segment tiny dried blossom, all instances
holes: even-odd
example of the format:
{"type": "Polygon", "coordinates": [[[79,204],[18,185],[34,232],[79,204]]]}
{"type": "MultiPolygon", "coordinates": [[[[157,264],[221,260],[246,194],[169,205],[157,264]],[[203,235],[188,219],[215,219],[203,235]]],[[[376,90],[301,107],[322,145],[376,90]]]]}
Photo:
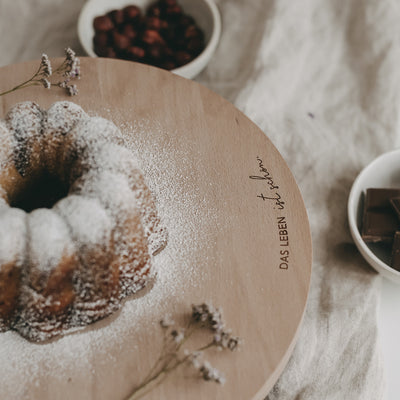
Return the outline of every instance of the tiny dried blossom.
{"type": "Polygon", "coordinates": [[[69,47],[64,49],[66,50],[65,51],[66,61],[72,63],[75,61],[76,57],[76,53],[69,47]]]}
{"type": "Polygon", "coordinates": [[[188,355],[188,359],[187,359],[189,363],[190,364],[196,369],[200,369],[201,365],[201,359],[203,355],[203,352],[199,351],[194,351],[188,355]]]}
{"type": "Polygon", "coordinates": [[[211,329],[218,332],[223,330],[224,328],[224,324],[222,320],[222,314],[220,310],[218,309],[214,309],[209,318],[211,327],[211,329]]]}
{"type": "Polygon", "coordinates": [[[64,76],[71,79],[80,79],[80,61],[77,57],[64,73],[64,76]]]}
{"type": "Polygon", "coordinates": [[[41,61],[42,76],[43,74],[44,78],[46,78],[50,77],[52,74],[52,67],[49,59],[47,55],[46,54],[42,54],[41,61]]]}
{"type": "Polygon", "coordinates": [[[70,85],[66,87],[67,90],[69,95],[72,96],[76,95],[78,94],[78,90],[76,85],[74,84],[72,85],[70,85]]]}
{"type": "Polygon", "coordinates": [[[240,346],[241,342],[240,338],[236,336],[234,336],[229,339],[227,348],[232,351],[236,350],[239,346],[240,346]]]}
{"type": "Polygon", "coordinates": [[[70,73],[69,71],[69,77],[72,79],[80,79],[80,68],[81,67],[78,66],[74,67],[71,71],[70,73]]]}
{"type": "Polygon", "coordinates": [[[200,305],[192,305],[192,317],[195,321],[200,322],[204,322],[207,320],[208,316],[208,309],[206,304],[204,303],[200,305]]]}
{"type": "Polygon", "coordinates": [[[166,314],[160,321],[160,324],[162,328],[167,328],[173,326],[175,323],[173,319],[172,319],[170,314],[166,314]]]}
{"type": "Polygon", "coordinates": [[[67,93],[71,96],[78,95],[78,90],[76,85],[70,85],[69,82],[73,79],[80,79],[81,74],[80,69],[80,59],[76,55],[74,51],[70,48],[65,48],[65,59],[63,63],[56,71],[65,78],[61,81],[57,82],[57,86],[66,89],[67,93]]]}
{"type": "Polygon", "coordinates": [[[213,340],[214,344],[215,344],[220,347],[225,348],[227,348],[228,343],[230,335],[231,334],[227,331],[220,331],[215,334],[213,340]]]}
{"type": "Polygon", "coordinates": [[[41,82],[46,89],[50,89],[51,87],[51,83],[48,79],[44,78],[40,80],[42,81],[41,82]]]}
{"type": "Polygon", "coordinates": [[[80,60],[77,56],[76,58],[76,53],[70,48],[66,48],[65,50],[67,69],[65,72],[65,76],[69,76],[72,78],[79,78],[80,74],[80,60]]]}
{"type": "Polygon", "coordinates": [[[201,366],[200,366],[199,370],[203,379],[206,381],[212,381],[218,383],[222,385],[224,384],[226,380],[223,374],[217,369],[213,367],[212,367],[210,363],[206,361],[205,360],[201,366]]]}
{"type": "Polygon", "coordinates": [[[184,339],[185,338],[183,330],[177,330],[175,329],[171,331],[171,335],[175,343],[180,344],[184,339]]]}
{"type": "Polygon", "coordinates": [[[240,344],[240,338],[236,336],[232,336],[231,331],[227,331],[217,332],[214,336],[213,343],[220,348],[224,349],[228,349],[232,351],[236,350],[240,344]]]}
{"type": "Polygon", "coordinates": [[[70,79],[66,80],[65,80],[57,83],[58,86],[62,88],[67,88],[67,84],[69,83],[70,79]]]}
{"type": "Polygon", "coordinates": [[[80,59],[78,58],[76,58],[74,63],[71,69],[72,70],[71,73],[74,78],[80,79],[80,59]]]}
{"type": "Polygon", "coordinates": [[[214,307],[206,303],[198,305],[192,305],[192,317],[194,321],[201,322],[205,322],[209,325],[207,326],[218,333],[224,329],[224,324],[222,320],[222,314],[220,309],[214,307]]]}

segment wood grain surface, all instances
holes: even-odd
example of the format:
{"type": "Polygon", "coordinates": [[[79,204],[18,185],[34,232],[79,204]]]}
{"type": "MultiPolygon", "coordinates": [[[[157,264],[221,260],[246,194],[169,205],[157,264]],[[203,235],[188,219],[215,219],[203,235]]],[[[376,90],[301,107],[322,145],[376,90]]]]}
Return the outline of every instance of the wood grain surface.
{"type": "MultiPolygon", "coordinates": [[[[79,104],[86,110],[111,119],[118,125],[128,126],[144,118],[163,127],[164,136],[155,139],[154,152],[167,142],[170,148],[185,146],[188,157],[174,159],[175,170],[181,173],[175,177],[184,189],[187,181],[196,186],[207,204],[213,204],[217,218],[199,237],[207,241],[207,254],[193,254],[193,260],[202,271],[202,278],[195,282],[188,278],[181,293],[167,296],[163,302],[175,318],[185,314],[190,304],[209,300],[223,309],[226,322],[244,341],[239,352],[231,353],[211,353],[209,360],[227,376],[225,386],[203,382],[185,369],[178,370],[166,381],[147,395],[144,399],[242,399],[263,399],[279,377],[293,349],[305,309],[311,273],[311,241],[308,219],[300,192],[292,175],[281,155],[263,132],[230,103],[201,85],[158,69],[125,61],[82,58],[83,77],[78,83],[80,95],[70,98],[60,90],[35,87],[15,92],[0,98],[0,118],[15,103],[26,100],[36,101],[42,108],[47,108],[57,100],[70,100],[79,104]]],[[[160,342],[160,331],[155,321],[131,321],[137,329],[119,337],[107,351],[110,357],[97,356],[95,351],[91,360],[80,363],[78,353],[73,369],[60,371],[59,375],[35,372],[35,380],[18,382],[26,389],[29,399],[124,399],[132,388],[143,378],[158,355],[160,342]]],[[[7,89],[28,78],[37,67],[39,61],[35,61],[0,68],[0,91],[7,89]]],[[[119,315],[104,320],[87,329],[107,329],[107,325],[118,324],[119,315]]],[[[68,343],[84,338],[85,330],[69,336],[68,343]]],[[[24,346],[41,346],[39,352],[48,345],[28,344],[24,346]]],[[[13,380],[21,373],[15,368],[13,380]]],[[[49,352],[49,358],[59,356],[54,352],[49,352]]],[[[43,371],[52,363],[43,363],[43,371]]],[[[106,346],[99,338],[98,347],[106,346]]],[[[17,335],[9,332],[1,335],[17,335]]]]}

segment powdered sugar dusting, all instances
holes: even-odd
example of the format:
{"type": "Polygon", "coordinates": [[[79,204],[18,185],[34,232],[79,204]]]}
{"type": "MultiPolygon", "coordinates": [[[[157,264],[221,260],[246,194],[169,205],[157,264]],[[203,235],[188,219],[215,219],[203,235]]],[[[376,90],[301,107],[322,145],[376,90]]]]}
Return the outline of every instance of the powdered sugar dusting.
{"type": "Polygon", "coordinates": [[[38,272],[48,275],[57,265],[65,254],[70,254],[76,251],[69,236],[69,231],[63,219],[52,210],[46,209],[36,209],[27,216],[28,226],[28,252],[31,263],[38,272]]]}
{"type": "Polygon", "coordinates": [[[11,145],[12,145],[11,140],[12,142],[11,135],[6,126],[4,121],[0,121],[0,169],[1,171],[10,160],[12,156],[11,145]]]}
{"type": "Polygon", "coordinates": [[[71,195],[61,200],[55,205],[54,209],[63,216],[67,223],[70,227],[76,241],[81,245],[90,244],[94,246],[105,246],[110,240],[111,233],[113,228],[113,223],[97,199],[82,197],[84,196],[71,195]]]}
{"type": "Polygon", "coordinates": [[[8,112],[5,118],[6,123],[13,136],[13,139],[15,143],[14,149],[14,161],[17,168],[21,175],[24,175],[31,164],[37,164],[39,161],[38,145],[40,148],[42,125],[44,115],[39,106],[35,103],[27,101],[19,103],[8,112]]]}
{"type": "Polygon", "coordinates": [[[2,223],[0,226],[0,264],[5,264],[16,260],[19,267],[22,263],[25,256],[25,248],[24,239],[26,235],[26,217],[25,213],[17,209],[11,209],[0,206],[0,214],[2,214],[2,223]]]}
{"type": "Polygon", "coordinates": [[[113,173],[109,171],[104,171],[100,173],[96,171],[91,171],[91,173],[87,174],[75,182],[70,189],[70,193],[81,194],[94,198],[100,198],[103,205],[116,217],[120,214],[137,209],[135,197],[132,191],[129,187],[127,179],[124,175],[113,173]]]}
{"type": "MultiPolygon", "coordinates": [[[[3,199],[8,199],[11,205],[30,211],[29,204],[14,202],[16,197],[29,198],[29,194],[23,191],[27,188],[40,192],[40,181],[45,175],[56,179],[55,186],[60,183],[64,195],[69,187],[69,195],[51,209],[34,210],[28,217],[28,234],[21,239],[22,244],[28,244],[28,252],[21,252],[23,262],[19,270],[15,260],[0,265],[1,284],[9,289],[1,291],[0,312],[2,328],[14,329],[31,340],[41,341],[79,326],[91,323],[117,310],[121,305],[121,300],[144,287],[151,272],[151,256],[164,249],[166,242],[166,230],[160,223],[151,194],[136,163],[127,162],[129,150],[123,147],[124,140],[118,127],[110,121],[99,116],[89,117],[78,105],[68,102],[57,102],[47,111],[43,110],[35,103],[27,101],[16,105],[9,110],[5,120],[9,129],[5,136],[12,138],[12,158],[0,170],[4,176],[11,170],[19,178],[20,185],[13,184],[12,177],[1,178],[3,199]],[[104,151],[111,144],[116,145],[113,152],[104,151]],[[83,196],[73,195],[83,189],[83,196]],[[14,190],[21,191],[15,196],[14,190]]],[[[33,200],[33,208],[49,207],[40,198],[38,203],[33,200]]],[[[2,248],[5,253],[10,251],[6,248],[2,248]]]]}
{"type": "Polygon", "coordinates": [[[74,103],[66,101],[55,102],[47,111],[46,116],[44,123],[44,130],[50,133],[53,137],[50,141],[54,140],[54,136],[60,136],[64,135],[72,129],[77,123],[80,119],[87,118],[87,116],[83,109],[74,103]]]}
{"type": "Polygon", "coordinates": [[[204,273],[198,266],[205,262],[214,263],[209,251],[213,245],[212,238],[207,237],[208,226],[217,224],[217,210],[202,196],[190,174],[192,164],[198,162],[185,139],[178,142],[169,142],[169,133],[160,125],[146,120],[138,121],[133,125],[113,120],[123,131],[129,148],[138,159],[146,181],[154,195],[162,224],[166,226],[169,235],[167,247],[153,259],[153,264],[157,274],[152,289],[140,297],[128,299],[120,312],[70,335],[39,345],[28,342],[16,333],[11,331],[0,334],[0,398],[21,399],[39,398],[40,388],[45,383],[49,398],[70,398],[75,387],[79,387],[79,398],[107,399],[113,396],[105,390],[97,392],[91,383],[95,376],[112,376],[115,381],[129,387],[126,377],[133,366],[137,367],[138,360],[134,359],[138,346],[142,345],[140,332],[147,329],[155,330],[161,316],[166,312],[173,312],[174,304],[181,303],[188,293],[195,295],[197,289],[205,278],[204,273]],[[132,363],[128,364],[121,362],[132,354],[132,363]]]}

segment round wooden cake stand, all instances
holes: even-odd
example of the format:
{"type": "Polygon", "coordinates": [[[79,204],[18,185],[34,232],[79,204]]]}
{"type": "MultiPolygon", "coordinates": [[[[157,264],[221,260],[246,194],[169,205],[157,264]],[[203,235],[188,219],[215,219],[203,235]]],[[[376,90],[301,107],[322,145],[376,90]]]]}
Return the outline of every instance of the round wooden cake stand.
{"type": "MultiPolygon", "coordinates": [[[[279,152],[261,130],[230,103],[201,85],[158,69],[126,61],[82,58],[82,79],[78,81],[79,95],[70,98],[60,89],[29,88],[0,97],[1,117],[18,101],[32,100],[46,110],[54,101],[67,100],[76,102],[88,112],[112,119],[128,135],[148,135],[147,127],[129,134],[129,127],[147,120],[147,126],[159,126],[160,136],[154,135],[154,153],[148,163],[157,163],[157,151],[168,148],[173,159],[166,167],[166,180],[173,162],[174,170],[171,182],[183,189],[177,198],[195,187],[199,204],[198,220],[191,221],[199,230],[193,252],[187,255],[185,265],[196,264],[196,279],[189,268],[187,279],[182,275],[181,289],[162,299],[160,310],[153,310],[151,300],[148,306],[153,319],[134,320],[126,322],[109,337],[101,332],[115,329],[125,314],[110,317],[84,330],[46,344],[29,343],[13,332],[0,333],[1,346],[16,346],[16,353],[24,347],[28,363],[35,364],[29,374],[15,368],[6,368],[8,362],[19,362],[0,358],[0,397],[12,399],[14,395],[7,387],[6,380],[13,379],[29,399],[125,399],[135,385],[144,377],[159,354],[161,334],[158,320],[167,309],[176,320],[190,312],[190,304],[208,301],[222,308],[227,325],[243,340],[239,352],[211,352],[207,358],[225,374],[226,382],[224,386],[203,382],[186,368],[181,368],[148,394],[145,399],[203,400],[216,399],[263,399],[279,377],[293,349],[305,309],[311,275],[311,240],[308,220],[301,194],[289,169],[279,152]],[[84,342],[94,329],[96,336],[89,341],[93,349],[90,359],[80,352],[78,344],[84,342]],[[211,223],[203,223],[209,216],[203,205],[208,204],[214,216],[211,223]],[[61,361],[66,355],[75,361],[61,361]]],[[[0,68],[0,91],[9,89],[31,76],[39,64],[35,61],[0,68]]],[[[127,300],[125,307],[134,307],[136,299],[127,300]]],[[[163,206],[162,214],[168,214],[168,207],[163,206]]],[[[171,263],[176,258],[170,253],[171,263]]],[[[140,300],[152,295],[151,291],[140,300]]]]}

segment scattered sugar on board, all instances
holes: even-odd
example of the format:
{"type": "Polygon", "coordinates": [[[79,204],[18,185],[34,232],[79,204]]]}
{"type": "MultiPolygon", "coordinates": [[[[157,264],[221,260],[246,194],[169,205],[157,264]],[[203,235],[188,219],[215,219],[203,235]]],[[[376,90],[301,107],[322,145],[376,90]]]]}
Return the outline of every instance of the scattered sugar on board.
{"type": "MultiPolygon", "coordinates": [[[[208,251],[213,245],[213,238],[207,235],[208,227],[218,224],[217,211],[199,191],[191,175],[195,165],[201,165],[201,160],[184,140],[172,143],[163,127],[146,120],[139,121],[133,126],[115,121],[128,139],[127,145],[138,158],[147,182],[154,195],[162,222],[167,227],[169,236],[167,247],[153,259],[157,276],[152,287],[126,300],[121,310],[109,317],[85,328],[43,344],[32,344],[11,330],[0,334],[0,398],[15,399],[29,399],[42,392],[44,384],[48,393],[57,393],[58,387],[66,388],[66,383],[71,383],[71,388],[80,387],[79,398],[103,398],[104,393],[97,393],[93,381],[110,374],[117,380],[132,370],[132,382],[135,378],[133,371],[141,366],[135,358],[135,353],[147,338],[137,332],[148,329],[152,335],[159,334],[158,321],[166,313],[174,314],[174,304],[184,304],[189,311],[188,294],[193,294],[193,301],[209,300],[196,298],[196,289],[202,286],[206,275],[198,265],[214,262],[208,251]],[[130,354],[133,360],[127,361],[130,354]],[[179,160],[179,167],[175,160],[179,160]]],[[[143,367],[149,367],[152,360],[141,360],[143,367]]],[[[201,174],[201,168],[196,168],[196,174],[201,174]]]]}

